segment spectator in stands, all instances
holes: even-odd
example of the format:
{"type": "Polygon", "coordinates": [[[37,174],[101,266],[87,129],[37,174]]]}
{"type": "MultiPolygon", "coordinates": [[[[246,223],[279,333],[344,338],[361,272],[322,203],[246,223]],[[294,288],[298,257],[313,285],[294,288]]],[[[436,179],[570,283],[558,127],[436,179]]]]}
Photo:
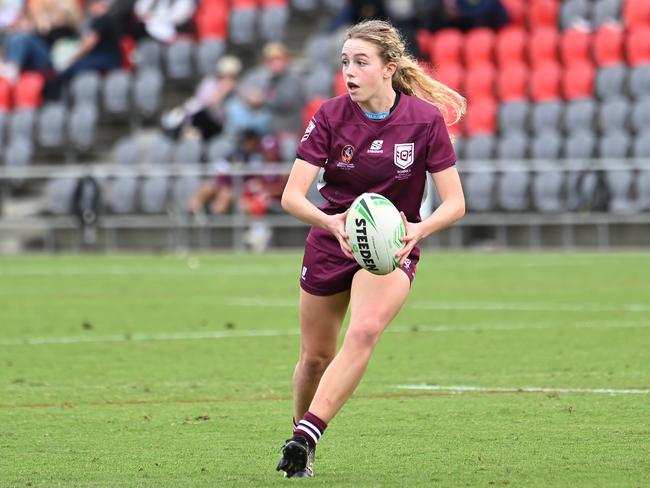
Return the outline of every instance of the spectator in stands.
{"type": "Polygon", "coordinates": [[[136,26],[132,33],[136,39],[148,36],[161,42],[172,42],[179,34],[194,35],[195,27],[193,19],[197,8],[196,0],[136,0],[133,9],[136,20],[136,26]]]}
{"type": "Polygon", "coordinates": [[[478,27],[487,27],[496,29],[508,23],[510,20],[508,15],[500,0],[433,0],[434,14],[430,16],[431,24],[427,27],[433,31],[450,27],[468,30],[478,27]]]}
{"type": "Polygon", "coordinates": [[[87,0],[87,12],[90,18],[89,27],[83,32],[77,49],[69,58],[58,75],[46,82],[43,94],[45,99],[56,99],[60,98],[63,86],[78,73],[86,70],[103,71],[119,68],[122,63],[122,57],[120,41],[120,27],[113,16],[108,14],[109,6],[108,0],[87,0]]]}
{"type": "Polygon", "coordinates": [[[207,140],[221,133],[226,122],[225,105],[234,96],[242,66],[240,59],[234,56],[226,55],[219,60],[216,75],[208,75],[201,81],[193,96],[182,105],[166,113],[162,119],[163,129],[172,139],[176,139],[184,127],[189,126],[196,128],[201,134],[202,140],[207,140]]]}

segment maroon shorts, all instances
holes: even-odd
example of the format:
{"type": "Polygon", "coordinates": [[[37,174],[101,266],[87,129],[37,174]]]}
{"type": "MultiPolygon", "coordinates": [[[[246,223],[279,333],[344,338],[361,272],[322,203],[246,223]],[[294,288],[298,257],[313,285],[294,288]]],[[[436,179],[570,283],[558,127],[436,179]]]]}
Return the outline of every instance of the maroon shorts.
{"type": "MultiPolygon", "coordinates": [[[[321,248],[308,242],[305,247],[300,283],[301,288],[312,295],[325,296],[336,294],[350,289],[354,274],[362,268],[356,261],[347,257],[340,251],[336,254],[321,249],[321,248]]],[[[415,277],[416,269],[419,258],[419,250],[412,252],[399,269],[405,272],[412,284],[415,277]]]]}

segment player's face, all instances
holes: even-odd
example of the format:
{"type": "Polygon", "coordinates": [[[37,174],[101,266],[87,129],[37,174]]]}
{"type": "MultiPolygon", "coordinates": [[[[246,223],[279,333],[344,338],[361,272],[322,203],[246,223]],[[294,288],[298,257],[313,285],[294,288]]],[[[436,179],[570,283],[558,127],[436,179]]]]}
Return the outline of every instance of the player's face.
{"type": "Polygon", "coordinates": [[[376,46],[370,42],[359,39],[348,39],[344,44],[342,50],[342,70],[347,89],[353,101],[361,104],[378,95],[385,87],[386,76],[390,74],[380,57],[376,46]]]}

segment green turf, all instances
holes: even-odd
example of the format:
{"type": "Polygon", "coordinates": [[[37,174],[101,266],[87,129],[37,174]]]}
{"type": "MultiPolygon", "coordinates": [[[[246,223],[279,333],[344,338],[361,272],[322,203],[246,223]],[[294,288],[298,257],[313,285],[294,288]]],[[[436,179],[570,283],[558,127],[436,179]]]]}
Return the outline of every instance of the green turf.
{"type": "Polygon", "coordinates": [[[284,480],[274,470],[281,444],[290,433],[291,409],[290,379],[297,353],[297,276],[300,270],[300,255],[94,256],[1,258],[0,262],[0,487],[167,487],[276,486],[305,483],[320,486],[650,487],[650,395],[589,393],[496,393],[404,390],[397,385],[414,384],[500,388],[524,387],[650,389],[650,254],[424,254],[408,304],[381,339],[363,383],[329,428],[319,447],[314,480],[284,480]]]}

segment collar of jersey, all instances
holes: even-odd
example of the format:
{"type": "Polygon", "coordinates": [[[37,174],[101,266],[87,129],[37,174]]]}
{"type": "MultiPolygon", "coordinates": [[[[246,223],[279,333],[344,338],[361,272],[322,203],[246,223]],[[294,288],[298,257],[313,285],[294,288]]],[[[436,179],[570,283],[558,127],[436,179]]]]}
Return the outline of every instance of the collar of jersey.
{"type": "Polygon", "coordinates": [[[367,123],[374,124],[384,124],[393,119],[400,111],[405,102],[405,94],[401,92],[400,98],[396,106],[393,111],[389,113],[389,115],[383,118],[376,119],[366,116],[362,108],[348,96],[349,103],[353,105],[354,110],[361,120],[367,123]]]}

